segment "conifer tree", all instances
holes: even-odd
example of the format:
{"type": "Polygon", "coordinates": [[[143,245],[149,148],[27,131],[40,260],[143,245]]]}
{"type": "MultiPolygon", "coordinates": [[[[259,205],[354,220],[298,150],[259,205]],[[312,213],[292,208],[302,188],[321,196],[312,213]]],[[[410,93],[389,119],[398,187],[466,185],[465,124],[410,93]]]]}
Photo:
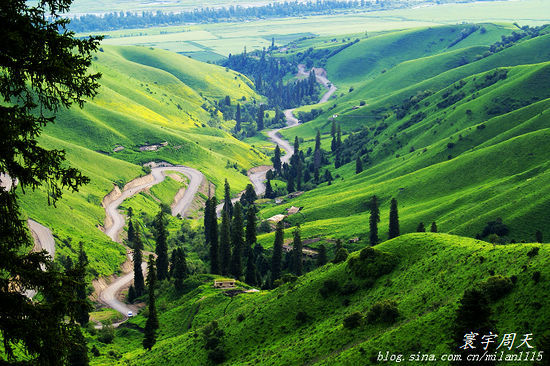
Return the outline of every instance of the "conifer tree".
{"type": "Polygon", "coordinates": [[[245,192],[241,197],[240,201],[241,205],[246,206],[253,204],[257,197],[256,193],[252,184],[247,184],[245,191],[245,192]]]}
{"type": "Polygon", "coordinates": [[[389,220],[389,239],[395,238],[399,236],[400,235],[399,224],[398,213],[397,200],[394,198],[392,198],[390,207],[389,220]]]}
{"type": "Polygon", "coordinates": [[[336,123],[334,119],[333,118],[331,125],[331,137],[334,138],[335,138],[336,134],[336,123]]]}
{"type": "Polygon", "coordinates": [[[220,232],[220,241],[219,239],[220,247],[220,264],[221,274],[226,275],[230,273],[231,254],[230,229],[230,220],[227,211],[223,210],[222,213],[222,220],[220,232]]]}
{"type": "Polygon", "coordinates": [[[380,216],[377,196],[373,195],[370,202],[370,213],[369,226],[370,230],[369,234],[371,247],[377,244],[379,240],[378,237],[378,222],[380,222],[380,216]]]}
{"type": "Polygon", "coordinates": [[[424,225],[423,222],[420,222],[418,225],[418,226],[416,231],[419,232],[425,232],[426,230],[424,225]]]}
{"type": "Polygon", "coordinates": [[[250,285],[254,286],[258,284],[257,281],[258,275],[255,263],[254,253],[252,249],[248,248],[246,253],[247,257],[247,264],[245,278],[245,282],[250,285]]]}
{"type": "Polygon", "coordinates": [[[321,139],[320,132],[318,129],[317,132],[315,142],[315,150],[313,151],[319,151],[321,148],[321,139]]]}
{"type": "Polygon", "coordinates": [[[268,198],[274,198],[275,196],[275,194],[272,188],[270,179],[268,179],[266,183],[265,197],[268,198]]]}
{"type": "Polygon", "coordinates": [[[339,123],[337,128],[336,143],[336,147],[338,150],[342,144],[341,135],[341,127],[339,123]]]}
{"type": "Polygon", "coordinates": [[[78,307],[76,316],[76,320],[83,326],[87,324],[89,320],[89,313],[92,308],[91,304],[87,297],[86,290],[86,281],[85,283],[86,270],[88,263],[88,258],[83,248],[83,242],[79,242],[79,252],[77,268],[77,286],[76,293],[78,302],[78,307]]]}
{"type": "Polygon", "coordinates": [[[224,187],[224,201],[223,210],[227,212],[229,217],[229,219],[231,219],[233,214],[233,206],[231,201],[230,186],[226,177],[224,187]]]}
{"type": "Polygon", "coordinates": [[[235,207],[233,220],[231,228],[231,242],[232,246],[231,269],[231,274],[236,278],[240,278],[243,272],[242,269],[243,266],[242,261],[242,255],[244,247],[244,229],[242,213],[242,209],[240,203],[236,203],[235,207]]]}
{"type": "Polygon", "coordinates": [[[331,184],[333,178],[329,170],[327,169],[326,168],[324,175],[324,179],[327,183],[328,181],[328,185],[332,185],[331,184]]]}
{"type": "Polygon", "coordinates": [[[210,272],[213,274],[220,274],[219,250],[218,239],[218,226],[216,214],[217,198],[213,197],[210,204],[211,205],[210,224],[209,222],[210,232],[209,236],[210,238],[210,272]]]}
{"type": "Polygon", "coordinates": [[[157,276],[159,281],[161,281],[168,278],[168,262],[167,241],[168,233],[164,216],[164,211],[160,210],[155,219],[155,237],[156,243],[155,252],[157,255],[157,276]]]}
{"type": "Polygon", "coordinates": [[[277,223],[275,237],[273,248],[273,252],[271,260],[271,281],[273,282],[281,277],[282,261],[282,254],[284,239],[284,230],[283,223],[281,220],[277,223]]]}
{"type": "Polygon", "coordinates": [[[241,130],[241,110],[240,103],[238,103],[237,106],[235,119],[236,121],[235,127],[235,131],[238,132],[241,130]]]}
{"type": "Polygon", "coordinates": [[[255,205],[250,205],[247,211],[246,224],[246,247],[253,248],[256,243],[256,213],[256,209],[255,205]]]}
{"type": "Polygon", "coordinates": [[[303,264],[302,262],[303,250],[300,232],[300,227],[301,226],[297,225],[293,233],[293,270],[294,274],[298,276],[302,275],[303,264]]]}
{"type": "Polygon", "coordinates": [[[173,262],[172,260],[173,271],[174,285],[177,292],[181,293],[183,289],[183,281],[187,275],[187,266],[186,261],[185,254],[182,248],[177,248],[172,251],[173,262]]]}
{"type": "Polygon", "coordinates": [[[205,239],[206,244],[210,244],[210,234],[211,226],[210,228],[211,218],[211,201],[210,197],[208,197],[205,203],[204,214],[203,222],[205,239]]]}
{"type": "Polygon", "coordinates": [[[273,166],[278,175],[282,174],[281,173],[281,151],[279,145],[277,144],[275,149],[274,156],[272,162],[273,162],[273,166]]]}
{"type": "Polygon", "coordinates": [[[320,245],[318,251],[317,262],[317,266],[322,266],[326,264],[328,260],[327,257],[327,251],[325,246],[324,245],[320,245]]]}
{"type": "Polygon", "coordinates": [[[357,175],[363,171],[362,162],[360,156],[358,156],[356,160],[356,166],[355,171],[357,175]]]}
{"type": "Polygon", "coordinates": [[[438,231],[437,225],[435,221],[433,222],[432,222],[430,231],[433,233],[437,233],[438,231]]]}
{"type": "Polygon", "coordinates": [[[132,284],[129,288],[127,298],[129,303],[133,303],[136,298],[135,289],[133,285],[132,284]]]}
{"type": "Polygon", "coordinates": [[[287,189],[288,193],[291,193],[295,191],[294,182],[294,177],[291,175],[290,175],[287,182],[287,189]]]}
{"type": "Polygon", "coordinates": [[[536,240],[538,243],[542,243],[543,241],[543,235],[541,231],[539,230],[537,230],[535,234],[536,240]]]}
{"type": "Polygon", "coordinates": [[[128,225],[127,238],[128,244],[131,246],[135,240],[135,230],[133,226],[132,218],[130,217],[128,225]]]}
{"type": "Polygon", "coordinates": [[[147,281],[148,291],[148,311],[147,320],[145,326],[143,344],[144,349],[151,350],[156,342],[156,332],[159,327],[158,316],[157,317],[156,304],[155,290],[156,282],[156,275],[155,260],[152,254],[149,257],[147,281]]]}
{"type": "Polygon", "coordinates": [[[143,295],[145,286],[143,274],[142,269],[142,255],[143,243],[142,245],[139,228],[136,224],[135,229],[135,238],[133,244],[133,256],[134,278],[134,282],[135,294],[137,298],[143,295]]]}
{"type": "Polygon", "coordinates": [[[258,131],[260,131],[264,129],[264,112],[265,112],[264,108],[265,108],[263,104],[260,104],[257,117],[257,127],[258,131]]]}

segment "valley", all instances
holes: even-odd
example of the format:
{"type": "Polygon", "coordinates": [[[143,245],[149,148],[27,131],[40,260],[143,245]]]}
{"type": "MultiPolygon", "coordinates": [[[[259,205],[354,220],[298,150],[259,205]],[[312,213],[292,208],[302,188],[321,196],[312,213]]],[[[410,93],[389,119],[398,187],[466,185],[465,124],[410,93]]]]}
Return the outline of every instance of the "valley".
{"type": "MultiPolygon", "coordinates": [[[[409,2],[398,0],[272,4],[251,2],[223,10],[224,2],[201,2],[196,22],[178,23],[178,11],[189,11],[194,5],[188,2],[144,3],[114,0],[91,4],[83,0],[69,12],[79,30],[76,43],[93,33],[107,35],[89,55],[89,64],[70,70],[53,61],[41,65],[53,73],[97,73],[97,86],[89,79],[55,79],[55,89],[26,79],[38,102],[18,109],[25,99],[4,83],[14,78],[19,64],[1,65],[0,92],[5,98],[0,107],[6,149],[0,151],[0,194],[3,237],[0,246],[0,294],[4,300],[0,308],[0,362],[100,365],[372,365],[397,361],[421,364],[424,355],[437,365],[461,364],[487,353],[512,357],[533,351],[533,364],[547,365],[550,355],[550,246],[550,150],[550,21],[544,11],[548,4],[540,0],[409,2]],[[80,99],[69,96],[56,108],[43,96],[53,92],[55,100],[76,86],[95,89],[80,99]],[[57,338],[59,357],[40,358],[57,338]],[[35,334],[12,325],[23,325],[26,316],[37,324],[35,334]],[[24,337],[51,332],[37,344],[24,337]],[[37,151],[26,156],[22,141],[37,151]],[[154,9],[157,13],[130,14],[154,9]],[[482,343],[489,334],[495,342],[482,343]],[[131,29],[132,22],[146,25],[131,29]]],[[[497,365],[525,364],[495,359],[497,365]]]]}

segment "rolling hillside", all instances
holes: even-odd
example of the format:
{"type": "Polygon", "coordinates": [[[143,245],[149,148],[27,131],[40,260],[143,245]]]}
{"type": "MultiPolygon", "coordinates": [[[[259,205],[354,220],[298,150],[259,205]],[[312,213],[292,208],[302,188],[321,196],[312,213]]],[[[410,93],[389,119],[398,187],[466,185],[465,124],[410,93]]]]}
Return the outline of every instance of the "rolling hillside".
{"type": "MultiPolygon", "coordinates": [[[[107,275],[117,271],[125,257],[123,248],[113,242],[97,228],[103,224],[105,213],[100,201],[113,189],[115,183],[121,187],[131,180],[147,172],[140,165],[152,161],[164,161],[193,167],[203,171],[208,180],[220,188],[225,177],[230,180],[234,194],[244,188],[249,179],[241,171],[267,162],[266,156],[249,145],[235,139],[227,131],[235,121],[223,121],[216,109],[216,101],[228,95],[234,101],[246,102],[261,98],[250,87],[251,83],[247,78],[232,71],[162,50],[137,47],[114,47],[104,46],[94,59],[93,70],[102,74],[99,94],[82,109],[76,107],[58,114],[56,123],[47,127],[41,137],[41,144],[50,148],[65,149],[69,163],[82,171],[92,181],[77,193],[67,192],[56,208],[48,206],[44,189],[22,195],[22,204],[28,216],[51,228],[56,239],[59,255],[73,257],[79,241],[85,242],[90,259],[93,275],[107,275]]],[[[156,193],[160,200],[167,200],[163,186],[158,186],[156,193]]],[[[176,194],[172,186],[169,193],[176,194]]]]}
{"type": "MultiPolygon", "coordinates": [[[[355,74],[355,89],[344,96],[320,106],[325,109],[333,103],[337,106],[312,121],[284,131],[285,138],[292,139],[296,135],[305,139],[304,146],[310,146],[318,128],[325,134],[323,148],[330,151],[330,116],[338,115],[334,120],[344,129],[344,140],[349,139],[344,155],[347,163],[335,170],[333,165],[327,166],[337,178],[329,187],[325,184],[280,206],[269,206],[261,212],[264,219],[283,212],[290,206],[303,207],[302,214],[290,217],[288,222],[301,224],[306,238],[325,237],[347,239],[358,236],[362,241],[354,249],[366,244],[368,237],[368,201],[373,194],[381,200],[381,236],[386,238],[389,202],[394,196],[398,201],[402,232],[413,232],[421,221],[426,224],[436,221],[441,231],[472,237],[481,232],[487,223],[501,217],[510,230],[506,240],[534,241],[536,229],[543,231],[546,237],[550,235],[547,217],[548,193],[545,188],[550,175],[546,145],[550,123],[550,93],[547,86],[550,81],[550,35],[540,35],[531,39],[527,38],[501,51],[478,58],[488,46],[472,45],[474,39],[467,46],[420,57],[401,62],[370,80],[365,73],[355,74]],[[363,163],[363,172],[355,175],[355,159],[359,156],[363,163]]],[[[412,42],[410,38],[413,34],[422,50],[422,36],[427,37],[427,44],[433,43],[434,29],[413,32],[409,31],[387,35],[393,44],[412,42]]],[[[354,48],[368,44],[367,39],[349,47],[328,61],[328,67],[346,51],[351,59],[354,48]]],[[[260,240],[268,247],[273,241],[273,234],[267,234],[260,240]]],[[[390,60],[377,59],[377,64],[390,65],[396,56],[390,55],[390,60]]],[[[443,27],[442,39],[452,28],[443,27]]],[[[342,67],[349,73],[356,69],[342,67]]]]}
{"type": "Polygon", "coordinates": [[[195,365],[209,363],[203,334],[211,321],[216,320],[224,334],[220,341],[228,364],[254,364],[258,365],[293,364],[321,365],[374,363],[379,351],[404,354],[406,358],[419,352],[440,355],[459,352],[453,336],[457,308],[464,291],[473,288],[481,288],[492,292],[491,281],[510,284],[491,295],[489,304],[495,332],[500,334],[516,330],[518,334],[534,333],[537,347],[541,344],[543,332],[548,330],[545,321],[550,310],[550,303],[544,295],[549,289],[546,279],[550,274],[546,265],[550,254],[545,246],[534,244],[519,244],[495,247],[488,243],[451,235],[422,233],[406,235],[379,245],[364,254],[355,253],[344,263],[326,265],[272,291],[242,294],[232,298],[213,288],[209,277],[193,278],[186,281],[187,293],[178,299],[163,286],[158,303],[164,310],[159,319],[161,327],[158,343],[152,351],[143,351],[140,344],[142,334],[137,330],[144,325],[144,318],[140,316],[131,321],[132,325],[118,330],[113,344],[105,346],[90,338],[90,343],[101,347],[102,355],[93,359],[94,364],[153,364],[179,365],[182,360],[195,365]],[[386,322],[368,314],[376,303],[394,304],[397,309],[396,318],[386,322]],[[344,320],[357,311],[362,317],[356,327],[343,327],[344,320]],[[542,281],[532,280],[537,271],[542,281]]]}

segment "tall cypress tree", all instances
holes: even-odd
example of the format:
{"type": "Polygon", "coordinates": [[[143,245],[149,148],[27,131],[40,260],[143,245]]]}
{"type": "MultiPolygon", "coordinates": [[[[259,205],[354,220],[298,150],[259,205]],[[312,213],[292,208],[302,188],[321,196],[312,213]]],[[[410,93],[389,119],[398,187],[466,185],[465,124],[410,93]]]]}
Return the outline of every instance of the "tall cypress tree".
{"type": "Polygon", "coordinates": [[[263,104],[260,104],[257,117],[257,127],[258,131],[263,130],[264,128],[264,108],[265,108],[263,104]]]}
{"type": "Polygon", "coordinates": [[[324,245],[320,245],[319,247],[317,259],[317,266],[322,266],[326,264],[328,260],[327,259],[327,251],[325,246],[324,245]]]}
{"type": "Polygon", "coordinates": [[[300,227],[301,226],[297,225],[293,233],[293,272],[298,276],[302,275],[303,266],[302,259],[303,253],[303,249],[300,232],[300,227]]]}
{"type": "Polygon", "coordinates": [[[356,167],[355,171],[357,175],[363,171],[362,162],[360,156],[358,156],[356,160],[356,167]]]}
{"type": "Polygon", "coordinates": [[[248,207],[246,219],[247,220],[246,225],[246,247],[253,248],[256,243],[257,238],[256,233],[256,208],[254,204],[248,207]]]}
{"type": "Polygon", "coordinates": [[[156,243],[155,252],[157,255],[157,264],[158,280],[161,281],[168,278],[168,262],[167,241],[168,233],[164,216],[164,211],[160,210],[155,219],[155,237],[156,243]]]}
{"type": "Polygon", "coordinates": [[[275,194],[271,185],[271,182],[269,178],[266,183],[265,197],[268,198],[274,198],[275,196],[275,194]]]}
{"type": "Polygon", "coordinates": [[[77,285],[76,294],[78,302],[78,308],[76,314],[76,320],[83,326],[87,324],[89,320],[89,312],[92,308],[86,294],[86,281],[85,283],[86,268],[88,264],[88,258],[83,248],[83,242],[79,242],[79,252],[77,270],[77,285]]]}
{"type": "Polygon", "coordinates": [[[420,222],[417,227],[417,230],[415,231],[420,232],[425,232],[426,230],[424,225],[423,222],[420,222]]]}
{"type": "Polygon", "coordinates": [[[185,254],[182,248],[175,248],[172,253],[173,261],[172,261],[174,284],[175,288],[178,293],[181,293],[183,289],[183,281],[187,275],[187,267],[185,254]]]}
{"type": "Polygon", "coordinates": [[[282,254],[284,239],[284,228],[283,223],[284,222],[280,221],[277,223],[275,237],[273,248],[273,252],[271,260],[271,278],[272,282],[280,278],[281,277],[282,261],[282,254]]]}
{"type": "Polygon", "coordinates": [[[369,226],[370,230],[369,234],[370,240],[370,244],[373,246],[377,244],[379,240],[378,237],[378,222],[380,222],[380,216],[377,196],[373,195],[369,204],[370,208],[370,213],[369,226]]]}
{"type": "Polygon", "coordinates": [[[398,212],[397,201],[395,198],[392,198],[390,207],[389,220],[389,239],[395,238],[399,236],[400,235],[399,224],[398,212]]]}
{"type": "Polygon", "coordinates": [[[231,256],[231,274],[236,278],[240,278],[243,272],[242,255],[244,247],[244,232],[242,210],[240,203],[237,202],[234,209],[234,215],[231,230],[232,258],[231,256]]]}
{"type": "Polygon", "coordinates": [[[293,175],[290,175],[287,182],[287,189],[288,193],[291,193],[295,191],[294,183],[294,179],[293,175]]]}
{"type": "Polygon", "coordinates": [[[218,226],[216,214],[217,198],[213,197],[210,204],[211,205],[210,224],[209,222],[210,232],[210,270],[212,274],[220,274],[219,248],[218,241],[218,226]]]}
{"type": "Polygon", "coordinates": [[[159,327],[158,316],[157,317],[156,304],[155,290],[156,282],[156,275],[155,260],[152,254],[149,257],[148,273],[147,277],[148,295],[148,311],[147,320],[145,326],[144,334],[144,338],[142,344],[145,349],[151,350],[156,342],[156,331],[159,327]]]}
{"type": "Polygon", "coordinates": [[[142,254],[143,244],[142,244],[139,230],[139,226],[135,225],[135,238],[133,244],[133,256],[134,278],[134,284],[135,294],[137,298],[143,295],[145,286],[143,274],[142,269],[142,254]]]}
{"type": "Polygon", "coordinates": [[[222,275],[227,275],[230,273],[231,253],[230,230],[230,220],[227,211],[223,210],[222,213],[222,220],[220,232],[220,241],[219,239],[220,247],[220,267],[222,275]]]}
{"type": "Polygon", "coordinates": [[[241,128],[241,110],[240,103],[237,104],[236,117],[235,116],[236,123],[235,128],[236,132],[239,132],[241,128]]]}
{"type": "Polygon", "coordinates": [[[315,142],[315,150],[313,151],[319,151],[321,147],[321,139],[320,132],[318,129],[317,132],[315,142]]]}
{"type": "Polygon", "coordinates": [[[438,231],[437,225],[435,221],[433,221],[431,225],[430,231],[433,233],[437,233],[438,231]]]}
{"type": "Polygon", "coordinates": [[[130,215],[129,224],[128,222],[127,240],[129,245],[131,246],[135,240],[135,229],[134,229],[132,220],[130,215]]]}
{"type": "Polygon", "coordinates": [[[205,238],[205,242],[210,245],[210,233],[211,227],[210,229],[211,217],[211,199],[207,197],[206,203],[205,201],[204,216],[203,221],[205,238]]]}
{"type": "Polygon", "coordinates": [[[340,148],[341,144],[342,146],[341,131],[341,127],[339,123],[337,129],[336,142],[337,148],[340,148]]]}
{"type": "Polygon", "coordinates": [[[231,201],[230,188],[227,178],[225,179],[224,190],[224,201],[223,210],[227,212],[229,217],[230,220],[233,214],[233,206],[231,201]]]}
{"type": "Polygon", "coordinates": [[[274,156],[272,162],[273,162],[273,166],[276,172],[280,175],[281,173],[281,151],[279,145],[277,144],[274,152],[274,156]]]}

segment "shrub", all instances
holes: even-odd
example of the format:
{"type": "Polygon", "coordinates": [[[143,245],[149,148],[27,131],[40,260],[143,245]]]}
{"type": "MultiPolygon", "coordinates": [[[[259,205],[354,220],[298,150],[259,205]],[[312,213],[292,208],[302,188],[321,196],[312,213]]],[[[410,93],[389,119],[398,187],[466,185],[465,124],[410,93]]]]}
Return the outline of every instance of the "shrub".
{"type": "Polygon", "coordinates": [[[484,282],[480,283],[480,289],[484,295],[486,295],[490,300],[494,301],[500,299],[511,291],[513,287],[513,283],[511,279],[506,277],[500,276],[492,276],[484,282]]]}
{"type": "Polygon", "coordinates": [[[349,260],[348,265],[348,269],[356,276],[362,278],[367,278],[376,279],[383,275],[391,272],[397,263],[397,261],[394,256],[388,253],[380,251],[371,247],[367,247],[361,251],[359,257],[354,257],[349,260]]]}
{"type": "Polygon", "coordinates": [[[338,281],[337,281],[333,279],[329,279],[324,281],[323,285],[319,290],[320,293],[323,298],[326,298],[331,294],[339,291],[340,287],[338,281]]]}
{"type": "Polygon", "coordinates": [[[97,345],[93,345],[92,349],[91,350],[92,355],[95,357],[99,357],[101,354],[97,347],[95,346],[97,345]]]}
{"type": "Polygon", "coordinates": [[[208,352],[208,359],[215,363],[215,364],[219,364],[224,362],[226,358],[225,351],[222,347],[217,347],[208,352]]]}
{"type": "Polygon", "coordinates": [[[103,325],[101,329],[98,332],[98,341],[99,341],[106,344],[111,344],[114,339],[115,334],[114,333],[114,328],[110,322],[107,322],[109,323],[103,325]]]}
{"type": "Polygon", "coordinates": [[[348,282],[342,287],[341,292],[344,295],[349,295],[355,293],[359,288],[359,286],[351,282],[348,282]]]}
{"type": "Polygon", "coordinates": [[[359,312],[354,312],[346,317],[343,321],[343,326],[347,329],[353,329],[361,325],[361,323],[363,319],[363,315],[359,312]]]}
{"type": "Polygon", "coordinates": [[[347,258],[349,254],[347,250],[344,248],[340,248],[336,253],[333,263],[339,263],[343,262],[348,259],[347,258]]]}
{"type": "Polygon", "coordinates": [[[304,324],[308,321],[309,317],[307,313],[303,311],[298,311],[295,318],[298,323],[300,324],[304,324]]]}
{"type": "Polygon", "coordinates": [[[538,283],[539,282],[541,277],[541,272],[539,271],[537,271],[533,273],[532,278],[535,283],[538,283]]]}
{"type": "Polygon", "coordinates": [[[383,300],[385,301],[378,302],[374,304],[367,314],[367,321],[372,324],[377,323],[386,323],[390,324],[394,323],[397,319],[399,315],[398,307],[396,302],[392,300],[383,300]]]}
{"type": "Polygon", "coordinates": [[[528,257],[531,258],[537,255],[538,255],[540,247],[539,249],[539,247],[535,247],[531,249],[527,254],[528,257]]]}
{"type": "Polygon", "coordinates": [[[282,276],[282,279],[283,283],[295,283],[298,278],[297,276],[293,274],[287,273],[282,276]]]}
{"type": "Polygon", "coordinates": [[[244,321],[245,317],[242,313],[237,316],[237,321],[240,322],[244,321]]]}

